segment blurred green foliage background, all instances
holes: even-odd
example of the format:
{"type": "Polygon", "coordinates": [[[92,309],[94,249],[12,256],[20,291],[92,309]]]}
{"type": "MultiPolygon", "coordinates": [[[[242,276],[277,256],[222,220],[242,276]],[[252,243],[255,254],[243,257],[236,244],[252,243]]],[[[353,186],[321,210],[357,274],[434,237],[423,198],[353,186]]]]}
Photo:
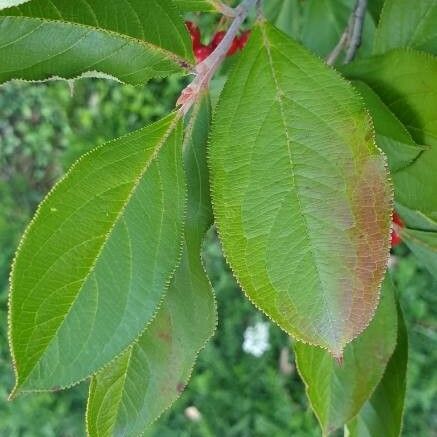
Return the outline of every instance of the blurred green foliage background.
{"type": "MultiPolygon", "coordinates": [[[[121,135],[157,119],[171,110],[183,85],[183,80],[176,78],[151,83],[142,89],[98,80],[81,80],[71,89],[67,83],[35,84],[10,83],[0,88],[0,437],[75,437],[84,435],[84,412],[87,387],[84,383],[65,392],[25,395],[10,404],[6,395],[14,383],[7,343],[7,280],[11,260],[21,234],[39,202],[54,183],[77,157],[97,144],[121,135]]],[[[269,349],[259,358],[242,351],[245,328],[265,319],[244,297],[235,282],[222,256],[215,233],[212,229],[205,242],[204,259],[217,296],[219,313],[219,325],[215,337],[200,354],[189,386],[175,406],[160,419],[147,435],[165,436],[316,436],[321,435],[305,397],[303,385],[296,374],[289,338],[274,325],[269,326],[269,349]]],[[[408,392],[404,436],[437,436],[437,328],[437,282],[411,255],[402,245],[396,251],[392,272],[397,285],[410,333],[410,352],[408,392]]]]}

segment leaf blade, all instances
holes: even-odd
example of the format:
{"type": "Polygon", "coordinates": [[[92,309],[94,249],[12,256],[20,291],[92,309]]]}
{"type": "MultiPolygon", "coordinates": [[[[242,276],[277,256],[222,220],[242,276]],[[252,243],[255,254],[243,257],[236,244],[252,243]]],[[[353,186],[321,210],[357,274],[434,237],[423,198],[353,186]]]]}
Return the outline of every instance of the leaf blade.
{"type": "Polygon", "coordinates": [[[67,174],[46,197],[25,233],[16,255],[11,275],[9,334],[16,372],[16,390],[44,390],[72,385],[96,371],[127,347],[153,317],[178,260],[183,226],[185,187],[182,165],[177,150],[181,135],[180,121],[173,114],[159,122],[95,149],[77,162],[67,174]]]}
{"type": "Polygon", "coordinates": [[[383,435],[389,437],[398,437],[401,433],[405,399],[408,355],[408,338],[407,331],[401,308],[398,306],[398,325],[397,342],[395,350],[389,361],[383,377],[381,381],[370,399],[365,404],[360,412],[352,421],[347,424],[347,429],[349,437],[361,437],[383,435]]]}
{"type": "Polygon", "coordinates": [[[321,426],[324,435],[328,435],[345,424],[357,414],[375,389],[382,377],[386,366],[395,348],[396,341],[397,321],[396,308],[391,280],[387,278],[384,283],[380,304],[374,318],[367,329],[357,338],[345,348],[344,360],[340,365],[327,352],[315,347],[301,343],[296,343],[295,348],[297,368],[305,384],[308,398],[321,426]]]}
{"type": "Polygon", "coordinates": [[[301,32],[302,24],[302,7],[300,3],[295,0],[271,0],[271,1],[263,3],[263,11],[267,19],[280,30],[292,37],[298,39],[301,32]]]}
{"type": "Polygon", "coordinates": [[[84,76],[103,77],[110,78],[134,85],[142,84],[154,77],[164,77],[174,73],[180,73],[190,69],[193,58],[190,38],[176,7],[170,0],[146,0],[125,0],[118,2],[108,2],[104,0],[97,0],[80,9],[76,3],[65,0],[34,0],[34,1],[0,11],[0,83],[15,79],[31,81],[41,81],[53,79],[73,79],[84,76]]]}
{"type": "Polygon", "coordinates": [[[33,0],[31,2],[0,12],[0,15],[34,18],[67,22],[71,24],[80,24],[101,30],[105,30],[146,42],[176,55],[188,61],[193,61],[191,42],[184,24],[171,0],[126,0],[115,2],[108,2],[104,0],[96,0],[81,7],[73,2],[66,0],[33,0]]]}
{"type": "Polygon", "coordinates": [[[374,47],[374,54],[381,54],[396,48],[412,48],[437,54],[437,32],[435,24],[437,19],[437,4],[432,0],[417,0],[412,9],[411,4],[408,0],[387,0],[383,7],[379,25],[375,34],[374,47]]]}
{"type": "Polygon", "coordinates": [[[352,81],[353,85],[359,92],[363,98],[368,109],[372,117],[375,129],[377,143],[387,156],[390,169],[393,173],[411,164],[420,154],[420,153],[427,148],[418,146],[414,141],[405,127],[390,110],[372,89],[362,81],[352,81]]]}
{"type": "Polygon", "coordinates": [[[408,49],[396,49],[385,54],[376,56],[344,66],[342,70],[349,78],[363,80],[375,91],[389,108],[399,119],[409,131],[415,141],[428,147],[413,164],[393,175],[396,201],[411,210],[419,211],[432,220],[437,220],[437,199],[433,190],[437,160],[437,127],[435,121],[437,117],[437,107],[435,103],[437,96],[437,58],[428,54],[408,49]]]}
{"type": "Polygon", "coordinates": [[[437,280],[437,232],[433,232],[427,231],[404,228],[401,233],[401,237],[413,253],[419,260],[430,272],[437,280]]]}
{"type": "Polygon", "coordinates": [[[353,91],[329,69],[291,40],[267,24],[260,23],[226,85],[217,107],[211,139],[210,166],[212,173],[212,193],[215,216],[224,250],[237,278],[250,299],[286,331],[299,339],[328,348],[339,356],[343,347],[365,327],[372,316],[378,297],[378,288],[384,274],[388,243],[391,189],[388,182],[383,158],[373,143],[367,115],[353,91]],[[333,156],[346,150],[343,163],[356,162],[354,156],[364,156],[360,175],[348,173],[352,181],[351,198],[341,196],[341,189],[344,179],[337,172],[339,159],[329,164],[333,156]],[[361,311],[352,300],[362,292],[350,271],[361,272],[360,250],[373,254],[377,263],[370,268],[374,279],[359,277],[366,284],[366,307],[361,311]],[[365,219],[361,213],[361,200],[370,194],[374,199],[364,204],[378,204],[378,210],[368,214],[365,219]],[[314,199],[320,200],[333,202],[316,213],[314,199]],[[367,237],[358,237],[358,229],[372,236],[375,246],[367,246],[367,237]],[[350,264],[343,273],[330,271],[329,266],[340,266],[350,264]],[[344,221],[346,216],[340,211],[350,211],[351,227],[344,221]],[[334,253],[324,242],[336,240],[334,253]],[[365,187],[367,181],[378,179],[375,187],[365,187]],[[338,238],[342,222],[345,226],[345,237],[338,238]],[[335,278],[348,278],[349,286],[340,280],[334,286],[335,278]],[[332,182],[332,188],[324,184],[323,177],[332,182]],[[345,247],[337,246],[338,240],[345,241],[345,247]],[[379,217],[376,221],[369,224],[369,217],[379,217]],[[320,145],[323,141],[327,149],[325,154],[320,145]],[[321,97],[328,88],[329,96],[321,97]],[[363,176],[368,172],[372,173],[372,177],[363,176]],[[270,151],[275,149],[275,160],[270,151]],[[292,52],[293,60],[286,58],[292,52]],[[333,112],[335,117],[327,122],[333,112]],[[348,259],[339,259],[347,254],[348,259]]]}
{"type": "Polygon", "coordinates": [[[108,436],[114,433],[128,436],[141,434],[180,394],[188,380],[197,354],[215,330],[217,314],[212,290],[200,261],[200,252],[203,236],[212,222],[212,213],[210,204],[206,160],[206,144],[209,122],[209,103],[205,97],[203,102],[195,109],[188,130],[184,155],[189,195],[182,261],[175,274],[163,304],[156,318],[136,343],[116,361],[96,375],[91,382],[87,413],[87,425],[90,436],[108,436]]]}

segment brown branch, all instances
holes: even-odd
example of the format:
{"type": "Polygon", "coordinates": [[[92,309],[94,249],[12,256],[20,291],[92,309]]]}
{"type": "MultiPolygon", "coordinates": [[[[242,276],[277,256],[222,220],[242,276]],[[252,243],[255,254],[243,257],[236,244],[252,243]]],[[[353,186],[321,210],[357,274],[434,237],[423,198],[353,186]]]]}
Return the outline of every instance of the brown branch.
{"type": "Polygon", "coordinates": [[[338,57],[345,47],[346,47],[348,39],[349,30],[349,26],[348,26],[341,36],[338,43],[327,57],[325,62],[329,65],[333,65],[336,61],[338,57]]]}
{"type": "Polygon", "coordinates": [[[344,63],[348,63],[353,60],[357,51],[361,44],[362,35],[365,16],[367,5],[367,0],[357,0],[356,6],[353,13],[353,24],[351,36],[345,58],[344,63]]]}
{"type": "Polygon", "coordinates": [[[325,62],[329,65],[333,65],[336,61],[338,57],[344,49],[347,49],[344,61],[345,64],[353,60],[358,49],[361,44],[362,33],[365,14],[367,7],[367,0],[357,0],[348,22],[348,24],[335,47],[327,57],[325,62]]]}
{"type": "Polygon", "coordinates": [[[182,92],[176,104],[181,106],[180,111],[186,114],[202,93],[202,91],[208,87],[210,81],[224,60],[242,24],[246,18],[251,8],[256,5],[257,0],[243,0],[238,7],[234,8],[235,15],[233,20],[223,39],[212,53],[203,61],[198,64],[195,69],[195,78],[182,92]]]}

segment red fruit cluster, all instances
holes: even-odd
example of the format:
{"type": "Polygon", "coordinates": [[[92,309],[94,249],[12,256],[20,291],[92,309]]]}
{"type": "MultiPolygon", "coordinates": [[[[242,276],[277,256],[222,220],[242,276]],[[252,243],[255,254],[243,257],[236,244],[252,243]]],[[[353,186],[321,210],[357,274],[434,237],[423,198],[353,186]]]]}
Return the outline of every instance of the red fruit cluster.
{"type": "MultiPolygon", "coordinates": [[[[210,55],[223,39],[226,33],[225,31],[219,31],[215,33],[209,45],[203,45],[201,42],[201,34],[199,29],[193,22],[187,21],[186,24],[190,34],[192,42],[193,50],[197,61],[200,62],[210,55]]],[[[237,52],[238,50],[242,50],[246,44],[250,35],[250,31],[247,31],[238,36],[235,37],[229,50],[228,51],[227,56],[231,56],[237,52]]]]}
{"type": "Polygon", "coordinates": [[[392,230],[391,239],[391,246],[394,247],[400,244],[402,240],[398,231],[404,227],[404,223],[400,217],[396,212],[394,212],[392,217],[392,221],[394,225],[392,230]]]}

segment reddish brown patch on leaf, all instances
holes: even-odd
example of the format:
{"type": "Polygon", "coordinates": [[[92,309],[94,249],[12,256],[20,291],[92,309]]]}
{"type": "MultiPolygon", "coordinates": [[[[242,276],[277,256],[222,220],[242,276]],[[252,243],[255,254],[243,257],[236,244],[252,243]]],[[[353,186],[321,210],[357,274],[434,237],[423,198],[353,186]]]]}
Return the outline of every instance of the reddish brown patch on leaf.
{"type": "Polygon", "coordinates": [[[341,355],[335,356],[334,357],[334,358],[336,362],[339,367],[342,367],[344,362],[344,357],[342,353],[341,355]]]}
{"type": "Polygon", "coordinates": [[[388,178],[388,174],[383,156],[378,154],[367,158],[361,165],[360,175],[357,181],[352,200],[356,226],[352,231],[352,237],[355,241],[357,246],[356,255],[352,268],[355,273],[352,289],[353,294],[348,318],[351,338],[355,337],[364,330],[372,319],[379,297],[379,291],[386,269],[389,250],[390,228],[390,215],[392,208],[392,188],[388,178]]]}
{"type": "Polygon", "coordinates": [[[162,330],[157,333],[158,338],[167,343],[170,343],[172,338],[170,332],[165,330],[162,330]]]}

